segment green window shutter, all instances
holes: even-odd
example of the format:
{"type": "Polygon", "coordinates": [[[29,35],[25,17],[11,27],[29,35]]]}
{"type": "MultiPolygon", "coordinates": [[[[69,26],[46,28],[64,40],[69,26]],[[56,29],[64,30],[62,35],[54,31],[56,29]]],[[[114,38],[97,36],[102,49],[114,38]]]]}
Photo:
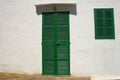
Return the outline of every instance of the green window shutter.
{"type": "Polygon", "coordinates": [[[95,38],[98,39],[114,39],[115,38],[114,31],[114,20],[113,9],[109,8],[111,9],[94,9],[95,23],[95,38]]]}
{"type": "Polygon", "coordinates": [[[104,38],[104,24],[103,15],[104,15],[102,10],[95,10],[95,37],[98,38],[104,38]]]}
{"type": "Polygon", "coordinates": [[[113,9],[109,9],[104,11],[105,17],[105,31],[106,29],[105,33],[106,31],[105,35],[107,39],[114,39],[115,38],[114,29],[114,20],[113,13],[113,9]]]}

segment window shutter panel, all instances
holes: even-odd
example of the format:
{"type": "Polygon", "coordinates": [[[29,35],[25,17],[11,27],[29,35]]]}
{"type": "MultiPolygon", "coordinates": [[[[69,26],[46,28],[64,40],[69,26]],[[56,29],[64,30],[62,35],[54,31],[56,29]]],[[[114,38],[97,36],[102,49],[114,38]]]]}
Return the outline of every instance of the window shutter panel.
{"type": "Polygon", "coordinates": [[[113,9],[109,9],[104,11],[105,19],[105,34],[106,38],[114,38],[114,22],[113,13],[113,9]]]}
{"type": "Polygon", "coordinates": [[[58,13],[57,18],[58,22],[57,23],[57,40],[60,44],[57,48],[57,54],[58,64],[57,62],[58,67],[57,74],[59,75],[63,74],[61,75],[69,75],[70,74],[69,70],[70,72],[69,67],[70,69],[69,62],[69,12],[64,12],[66,13],[58,13]]]}
{"type": "Polygon", "coordinates": [[[99,10],[94,9],[96,10],[94,10],[95,18],[95,38],[97,39],[104,38],[104,21],[103,17],[104,17],[103,11],[99,10]]]}
{"type": "Polygon", "coordinates": [[[43,25],[42,30],[43,30],[42,34],[43,38],[41,39],[43,39],[42,43],[43,41],[42,46],[43,44],[42,49],[43,55],[42,53],[42,58],[43,62],[42,60],[43,64],[43,74],[45,74],[50,75],[48,74],[52,75],[50,74],[55,74],[55,60],[54,59],[55,57],[54,52],[55,54],[54,41],[54,36],[55,38],[54,33],[55,33],[54,24],[55,26],[54,21],[54,14],[52,13],[43,13],[43,25]]]}

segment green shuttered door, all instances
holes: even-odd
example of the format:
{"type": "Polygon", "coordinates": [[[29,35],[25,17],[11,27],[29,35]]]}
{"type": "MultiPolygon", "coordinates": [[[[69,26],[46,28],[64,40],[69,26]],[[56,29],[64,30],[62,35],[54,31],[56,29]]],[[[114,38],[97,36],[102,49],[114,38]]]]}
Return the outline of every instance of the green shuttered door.
{"type": "Polygon", "coordinates": [[[43,13],[43,23],[42,32],[43,30],[42,35],[42,56],[43,54],[42,58],[43,70],[43,74],[48,75],[69,75],[70,73],[70,56],[69,47],[70,43],[69,38],[69,12],[51,12],[49,13],[43,13]]]}

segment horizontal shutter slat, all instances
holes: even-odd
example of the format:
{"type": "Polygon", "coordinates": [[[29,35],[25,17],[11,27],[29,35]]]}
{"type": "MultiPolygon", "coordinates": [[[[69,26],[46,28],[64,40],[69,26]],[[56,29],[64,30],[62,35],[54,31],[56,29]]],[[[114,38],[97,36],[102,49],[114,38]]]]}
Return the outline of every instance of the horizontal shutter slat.
{"type": "Polygon", "coordinates": [[[58,16],[58,26],[63,25],[68,25],[68,13],[58,13],[57,18],[58,16]]]}
{"type": "Polygon", "coordinates": [[[105,14],[104,12],[105,16],[105,18],[112,18],[112,11],[110,10],[105,10],[105,14]]]}
{"type": "Polygon", "coordinates": [[[113,35],[112,32],[112,28],[106,28],[106,36],[110,36],[113,35]]]}
{"type": "Polygon", "coordinates": [[[96,19],[96,27],[104,27],[103,19],[96,19]]]}
{"type": "Polygon", "coordinates": [[[55,58],[54,51],[54,45],[43,45],[43,53],[44,59],[54,59],[55,58]]]}
{"type": "Polygon", "coordinates": [[[54,27],[50,27],[48,28],[43,28],[43,38],[44,42],[46,40],[54,40],[54,27]]]}
{"type": "Polygon", "coordinates": [[[113,26],[112,19],[106,19],[105,22],[105,27],[112,27],[113,26]]]}
{"type": "Polygon", "coordinates": [[[44,67],[44,72],[43,70],[44,74],[50,74],[48,75],[53,74],[55,74],[55,63],[56,62],[52,61],[48,60],[50,61],[44,61],[44,65],[43,63],[44,67]]]}
{"type": "Polygon", "coordinates": [[[103,11],[99,10],[96,10],[95,13],[96,18],[103,18],[103,11]]]}
{"type": "Polygon", "coordinates": [[[58,61],[58,74],[67,75],[69,74],[69,66],[68,63],[69,65],[68,61],[58,61]]]}
{"type": "Polygon", "coordinates": [[[58,31],[57,36],[58,36],[58,40],[68,40],[69,38],[68,31],[69,31],[67,27],[61,27],[63,28],[59,27],[61,28],[58,27],[58,31]]]}
{"type": "Polygon", "coordinates": [[[47,13],[43,15],[43,21],[44,27],[49,26],[54,26],[54,14],[52,13],[47,13]]]}
{"type": "Polygon", "coordinates": [[[69,46],[67,45],[59,45],[58,48],[58,56],[57,54],[58,59],[64,59],[68,60],[69,54],[68,50],[69,52],[69,46]]]}
{"type": "Polygon", "coordinates": [[[100,37],[104,36],[104,28],[97,28],[96,31],[97,32],[97,36],[102,36],[100,37]]]}

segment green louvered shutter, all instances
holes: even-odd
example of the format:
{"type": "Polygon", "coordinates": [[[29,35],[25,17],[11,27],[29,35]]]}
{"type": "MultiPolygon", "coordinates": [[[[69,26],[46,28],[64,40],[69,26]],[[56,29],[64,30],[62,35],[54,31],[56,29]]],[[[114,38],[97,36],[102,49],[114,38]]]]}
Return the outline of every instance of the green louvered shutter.
{"type": "Polygon", "coordinates": [[[113,9],[109,8],[107,9],[94,9],[95,19],[95,38],[98,39],[114,39],[115,38],[114,31],[114,20],[113,9]]]}
{"type": "Polygon", "coordinates": [[[43,23],[42,32],[43,30],[42,35],[42,49],[43,55],[42,53],[43,67],[42,71],[43,69],[43,74],[55,74],[55,57],[54,52],[55,54],[55,45],[54,47],[55,38],[54,40],[55,35],[54,37],[55,31],[54,16],[54,14],[52,13],[43,13],[43,23]]]}
{"type": "Polygon", "coordinates": [[[104,10],[105,22],[105,33],[106,31],[105,35],[107,39],[114,39],[115,38],[114,29],[114,19],[113,15],[114,17],[113,13],[113,9],[107,9],[109,10],[104,10]]]}
{"type": "Polygon", "coordinates": [[[95,37],[98,38],[104,38],[104,26],[103,21],[104,23],[103,18],[103,11],[99,10],[95,10],[95,37]]]}
{"type": "Polygon", "coordinates": [[[58,64],[57,69],[58,67],[57,72],[57,74],[60,75],[69,75],[70,73],[70,64],[69,60],[70,62],[69,58],[70,54],[69,53],[69,42],[70,44],[69,39],[69,13],[67,12],[65,13],[58,13],[57,16],[57,42],[59,45],[57,47],[57,61],[58,59],[57,66],[58,64]]]}
{"type": "Polygon", "coordinates": [[[43,36],[42,39],[42,58],[43,56],[42,60],[43,74],[48,75],[69,75],[70,73],[70,56],[69,47],[70,43],[69,36],[69,12],[51,12],[47,13],[43,13],[43,26],[42,31],[43,29],[42,36],[43,36]]]}

